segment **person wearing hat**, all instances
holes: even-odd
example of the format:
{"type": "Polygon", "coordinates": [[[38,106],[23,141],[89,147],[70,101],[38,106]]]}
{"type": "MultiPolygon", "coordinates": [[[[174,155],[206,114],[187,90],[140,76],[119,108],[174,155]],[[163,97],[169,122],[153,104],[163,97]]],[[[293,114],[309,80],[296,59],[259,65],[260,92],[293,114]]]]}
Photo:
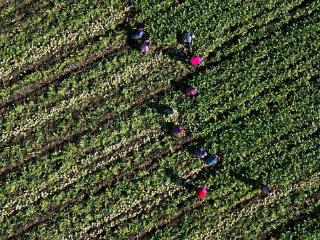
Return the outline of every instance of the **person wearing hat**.
{"type": "Polygon", "coordinates": [[[192,51],[192,41],[194,37],[194,34],[191,32],[185,32],[182,37],[182,41],[186,48],[190,51],[192,51]]]}

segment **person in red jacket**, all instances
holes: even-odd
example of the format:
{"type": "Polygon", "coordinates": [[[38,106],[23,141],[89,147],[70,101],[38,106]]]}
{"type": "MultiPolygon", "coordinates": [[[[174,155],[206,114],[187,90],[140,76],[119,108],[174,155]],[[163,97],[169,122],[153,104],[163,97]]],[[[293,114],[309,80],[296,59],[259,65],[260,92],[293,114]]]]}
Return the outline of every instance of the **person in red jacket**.
{"type": "Polygon", "coordinates": [[[205,184],[201,186],[201,187],[197,189],[197,197],[202,200],[204,200],[206,198],[208,191],[207,193],[207,188],[205,184]]]}

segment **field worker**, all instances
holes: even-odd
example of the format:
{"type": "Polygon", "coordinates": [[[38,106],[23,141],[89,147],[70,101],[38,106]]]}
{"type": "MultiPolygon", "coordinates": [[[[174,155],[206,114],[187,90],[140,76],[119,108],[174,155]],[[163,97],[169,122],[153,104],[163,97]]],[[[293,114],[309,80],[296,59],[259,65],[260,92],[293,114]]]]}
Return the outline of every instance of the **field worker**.
{"type": "Polygon", "coordinates": [[[190,64],[193,66],[199,65],[203,60],[203,57],[199,56],[194,56],[190,58],[190,64]]]}
{"type": "Polygon", "coordinates": [[[142,39],[145,34],[144,28],[142,27],[139,28],[133,33],[131,37],[132,40],[137,40],[142,39]]]}
{"type": "Polygon", "coordinates": [[[182,41],[184,44],[188,49],[189,50],[191,51],[192,49],[192,41],[194,37],[194,36],[191,32],[187,32],[183,34],[182,41]]]}
{"type": "Polygon", "coordinates": [[[202,200],[204,200],[207,195],[207,188],[205,184],[204,185],[199,188],[198,187],[197,193],[197,197],[202,200]]]}
{"type": "Polygon", "coordinates": [[[197,95],[198,91],[196,87],[195,86],[191,86],[187,88],[185,92],[185,95],[191,97],[197,95]]]}
{"type": "Polygon", "coordinates": [[[164,111],[165,115],[170,116],[168,117],[172,116],[177,113],[177,109],[176,111],[175,109],[171,107],[167,107],[164,111]]]}
{"type": "Polygon", "coordinates": [[[195,151],[195,154],[198,158],[202,159],[206,157],[208,155],[207,152],[202,149],[199,149],[195,151]]]}
{"type": "Polygon", "coordinates": [[[185,136],[185,132],[184,128],[175,126],[173,126],[172,129],[172,135],[175,137],[181,137],[185,136]]]}
{"type": "Polygon", "coordinates": [[[217,164],[219,160],[218,156],[214,154],[215,155],[210,155],[206,160],[205,158],[205,162],[209,165],[213,166],[217,164]]]}
{"type": "Polygon", "coordinates": [[[140,51],[144,53],[150,52],[149,51],[149,42],[150,41],[147,40],[143,41],[143,42],[140,47],[140,51]]]}
{"type": "Polygon", "coordinates": [[[267,195],[271,195],[274,191],[274,188],[270,185],[266,185],[264,186],[263,186],[262,190],[263,194],[267,195]]]}

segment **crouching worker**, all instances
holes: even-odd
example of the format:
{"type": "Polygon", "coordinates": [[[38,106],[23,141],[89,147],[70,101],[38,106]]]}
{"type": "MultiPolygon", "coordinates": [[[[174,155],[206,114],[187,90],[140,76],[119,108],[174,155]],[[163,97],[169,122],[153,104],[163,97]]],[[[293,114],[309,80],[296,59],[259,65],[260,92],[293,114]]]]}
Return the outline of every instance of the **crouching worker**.
{"type": "Polygon", "coordinates": [[[185,91],[185,95],[189,97],[192,97],[197,95],[198,93],[198,91],[196,87],[195,86],[192,86],[188,87],[185,91]]]}
{"type": "Polygon", "coordinates": [[[176,126],[173,126],[171,131],[172,135],[172,136],[177,137],[183,137],[185,136],[185,132],[184,128],[176,126]]]}
{"type": "Polygon", "coordinates": [[[131,47],[138,49],[140,52],[145,53],[149,52],[149,48],[150,42],[148,39],[147,34],[143,26],[141,26],[130,35],[130,41],[131,47]]]}
{"type": "Polygon", "coordinates": [[[182,37],[182,41],[185,47],[190,51],[192,51],[192,41],[194,37],[193,33],[191,32],[187,32],[185,33],[184,33],[182,37]]]}
{"type": "Polygon", "coordinates": [[[204,200],[206,197],[208,192],[207,191],[207,187],[205,184],[203,185],[199,188],[197,190],[197,197],[202,200],[204,200]]]}
{"type": "Polygon", "coordinates": [[[215,155],[211,155],[205,159],[205,163],[211,166],[213,166],[217,165],[217,164],[219,160],[219,159],[218,155],[214,154],[215,155]]]}

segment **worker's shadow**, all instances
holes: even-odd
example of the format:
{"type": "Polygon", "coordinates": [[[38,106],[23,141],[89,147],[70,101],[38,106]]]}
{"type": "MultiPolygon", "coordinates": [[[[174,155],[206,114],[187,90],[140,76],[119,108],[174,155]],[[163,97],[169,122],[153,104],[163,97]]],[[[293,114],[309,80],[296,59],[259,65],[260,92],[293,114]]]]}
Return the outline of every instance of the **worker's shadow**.
{"type": "Polygon", "coordinates": [[[175,125],[173,122],[167,122],[163,121],[160,123],[161,131],[167,135],[171,135],[172,134],[172,130],[175,125]]]}
{"type": "Polygon", "coordinates": [[[185,94],[186,90],[190,87],[190,85],[185,83],[182,81],[173,80],[169,83],[171,84],[171,88],[175,91],[179,91],[183,93],[181,94],[185,94]]]}
{"type": "MultiPolygon", "coordinates": [[[[150,108],[156,110],[157,113],[162,115],[161,117],[165,116],[165,109],[166,109],[171,106],[164,104],[160,104],[157,102],[150,102],[142,109],[141,113],[144,114],[145,114],[146,110],[150,108]]],[[[162,121],[164,120],[159,121],[159,124],[161,128],[161,132],[165,133],[167,135],[171,135],[172,133],[172,129],[175,125],[168,117],[169,121],[162,121]]]]}
{"type": "Polygon", "coordinates": [[[232,176],[236,179],[254,188],[255,189],[261,189],[264,185],[261,179],[257,179],[249,178],[248,175],[248,170],[244,168],[241,168],[237,171],[231,171],[231,176],[232,176]]]}
{"type": "Polygon", "coordinates": [[[192,155],[194,156],[197,150],[200,149],[204,148],[205,146],[205,140],[202,136],[201,138],[198,138],[197,141],[189,145],[187,149],[186,149],[188,153],[192,156],[192,155]]]}
{"type": "Polygon", "coordinates": [[[176,34],[176,40],[178,44],[182,44],[183,45],[184,44],[182,40],[183,38],[183,33],[185,32],[181,31],[177,31],[176,34]]]}
{"type": "Polygon", "coordinates": [[[164,114],[165,109],[166,109],[171,106],[163,104],[161,104],[157,102],[152,102],[146,105],[148,106],[145,107],[155,109],[157,113],[162,114],[164,114]]]}
{"type": "Polygon", "coordinates": [[[128,46],[132,49],[136,49],[136,50],[138,49],[138,45],[137,41],[135,41],[131,38],[134,33],[135,33],[136,29],[127,29],[127,37],[126,42],[128,46]]]}
{"type": "Polygon", "coordinates": [[[213,166],[209,166],[202,168],[202,170],[196,175],[194,180],[197,181],[201,181],[205,182],[210,176],[215,174],[218,171],[223,168],[223,165],[221,163],[221,159],[217,164],[213,166]]]}
{"type": "Polygon", "coordinates": [[[178,62],[181,62],[185,64],[188,64],[189,58],[189,54],[185,51],[182,49],[180,50],[175,47],[169,47],[163,50],[163,54],[174,60],[178,62]]]}
{"type": "Polygon", "coordinates": [[[181,178],[178,175],[172,168],[166,168],[165,171],[166,176],[175,184],[182,187],[186,189],[190,192],[193,192],[197,190],[197,186],[194,184],[189,183],[188,181],[181,178]]]}

